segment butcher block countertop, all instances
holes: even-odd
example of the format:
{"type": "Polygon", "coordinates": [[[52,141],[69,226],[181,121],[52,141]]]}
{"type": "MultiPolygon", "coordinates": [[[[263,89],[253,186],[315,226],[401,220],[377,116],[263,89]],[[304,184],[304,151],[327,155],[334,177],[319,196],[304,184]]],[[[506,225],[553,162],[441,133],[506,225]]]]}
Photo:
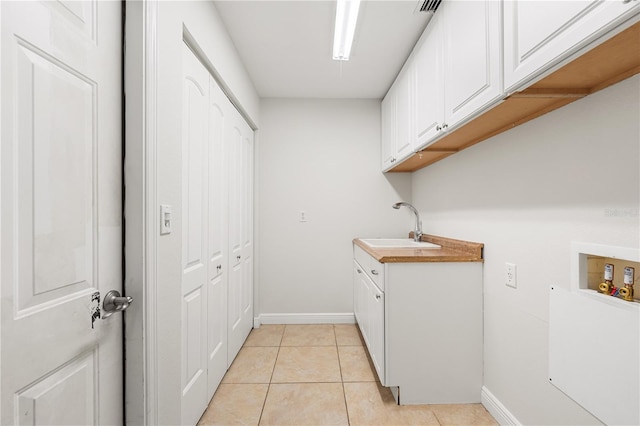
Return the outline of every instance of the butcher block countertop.
{"type": "MultiPolygon", "coordinates": [[[[371,247],[359,239],[354,239],[353,242],[381,263],[424,262],[483,262],[483,243],[470,242],[429,235],[423,235],[420,240],[438,245],[442,248],[376,247],[371,247]]],[[[413,239],[413,232],[408,236],[413,239]]]]}

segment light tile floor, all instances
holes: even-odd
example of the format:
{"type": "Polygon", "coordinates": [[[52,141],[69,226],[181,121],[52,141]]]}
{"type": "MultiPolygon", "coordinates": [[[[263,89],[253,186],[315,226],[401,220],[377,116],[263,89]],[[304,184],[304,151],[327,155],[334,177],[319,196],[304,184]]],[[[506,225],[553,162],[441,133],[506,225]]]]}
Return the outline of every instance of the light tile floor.
{"type": "Polygon", "coordinates": [[[265,325],[253,330],[227,373],[198,425],[448,425],[498,425],[481,404],[397,406],[390,391],[376,382],[376,374],[356,325],[324,325],[265,325]]]}

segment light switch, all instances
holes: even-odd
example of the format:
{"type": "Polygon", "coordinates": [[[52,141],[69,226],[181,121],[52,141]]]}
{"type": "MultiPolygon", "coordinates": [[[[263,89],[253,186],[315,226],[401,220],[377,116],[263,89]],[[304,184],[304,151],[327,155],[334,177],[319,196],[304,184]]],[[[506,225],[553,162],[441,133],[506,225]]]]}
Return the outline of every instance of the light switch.
{"type": "Polygon", "coordinates": [[[169,205],[161,205],[160,231],[160,235],[170,234],[172,229],[172,207],[169,205]]]}
{"type": "Polygon", "coordinates": [[[516,264],[510,263],[505,263],[505,285],[513,288],[517,288],[517,268],[516,264]]]}

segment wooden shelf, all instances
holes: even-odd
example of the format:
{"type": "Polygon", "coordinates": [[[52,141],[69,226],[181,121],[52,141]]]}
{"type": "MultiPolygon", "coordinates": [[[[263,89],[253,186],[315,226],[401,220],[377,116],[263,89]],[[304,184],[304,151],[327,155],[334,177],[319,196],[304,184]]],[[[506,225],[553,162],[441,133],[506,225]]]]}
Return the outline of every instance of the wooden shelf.
{"type": "Polygon", "coordinates": [[[512,94],[473,120],[448,134],[393,168],[389,172],[412,172],[432,164],[466,148],[605,88],[640,73],[640,23],[637,23],[608,40],[522,91],[512,94]]]}

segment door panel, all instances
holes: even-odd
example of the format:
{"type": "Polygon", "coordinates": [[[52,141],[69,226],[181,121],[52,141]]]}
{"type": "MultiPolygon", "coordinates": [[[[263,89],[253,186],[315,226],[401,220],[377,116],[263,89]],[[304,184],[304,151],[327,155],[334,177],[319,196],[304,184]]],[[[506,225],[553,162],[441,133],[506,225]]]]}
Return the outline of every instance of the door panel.
{"type": "Polygon", "coordinates": [[[243,331],[243,269],[242,265],[243,243],[242,227],[244,222],[242,215],[242,208],[243,200],[242,196],[243,184],[242,161],[243,139],[243,131],[241,119],[236,111],[232,111],[229,121],[228,134],[226,143],[229,151],[228,161],[229,167],[229,193],[228,197],[229,217],[229,276],[228,299],[228,361],[229,367],[244,342],[243,331]]]}
{"type": "Polygon", "coordinates": [[[1,408],[3,424],[117,424],[123,422],[122,377],[122,314],[100,320],[100,296],[111,290],[122,291],[121,194],[122,146],[121,133],[121,4],[117,2],[88,2],[0,2],[1,119],[0,186],[2,248],[0,257],[2,313],[1,408]]]}
{"type": "Polygon", "coordinates": [[[63,425],[82,425],[97,424],[98,396],[98,390],[95,385],[95,365],[97,361],[96,351],[92,351],[78,357],[67,364],[45,376],[40,380],[23,389],[16,393],[16,411],[26,415],[17,417],[18,425],[33,425],[40,424],[63,425]],[[61,409],[64,405],[59,404],[65,401],[72,401],[76,402],[72,409],[61,409]]]}
{"type": "Polygon", "coordinates": [[[18,42],[16,64],[19,71],[16,77],[17,129],[17,226],[18,254],[18,272],[25,280],[18,279],[18,315],[37,310],[61,297],[70,296],[95,286],[95,243],[97,235],[97,224],[92,206],[96,193],[94,172],[97,168],[96,160],[95,85],[84,76],[67,68],[65,64],[24,42],[18,42]],[[65,109],[61,108],[57,100],[65,98],[65,109]]]}
{"type": "Polygon", "coordinates": [[[209,73],[187,46],[183,44],[183,86],[182,197],[182,262],[183,266],[182,287],[183,300],[182,307],[182,418],[184,424],[196,424],[207,404],[207,295],[208,285],[207,262],[205,258],[208,244],[207,223],[208,206],[207,201],[208,193],[207,184],[209,99],[209,73]]]}
{"type": "Polygon", "coordinates": [[[247,337],[253,327],[253,157],[254,153],[253,140],[253,132],[247,123],[244,122],[243,136],[242,141],[242,166],[243,180],[242,195],[243,199],[242,208],[242,217],[243,221],[242,232],[242,257],[243,267],[242,312],[244,323],[243,334],[247,337]]]}
{"type": "Polygon", "coordinates": [[[208,303],[208,400],[212,397],[226,372],[228,365],[227,354],[227,287],[228,283],[227,262],[227,216],[225,167],[226,163],[224,156],[225,129],[230,103],[213,78],[209,75],[209,205],[208,274],[209,278],[208,303]]]}
{"type": "Polygon", "coordinates": [[[232,362],[246,339],[253,325],[253,228],[252,224],[253,190],[253,132],[238,112],[234,110],[230,118],[230,134],[227,142],[229,149],[229,164],[230,168],[229,179],[229,227],[230,231],[229,244],[230,257],[229,298],[228,364],[232,362]]]}

